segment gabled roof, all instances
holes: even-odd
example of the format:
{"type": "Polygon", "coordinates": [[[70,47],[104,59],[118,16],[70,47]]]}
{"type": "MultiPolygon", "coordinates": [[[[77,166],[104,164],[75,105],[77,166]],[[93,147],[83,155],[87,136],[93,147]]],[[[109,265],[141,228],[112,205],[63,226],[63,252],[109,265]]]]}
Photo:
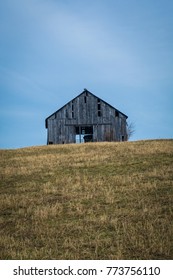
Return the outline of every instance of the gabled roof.
{"type": "Polygon", "coordinates": [[[117,111],[118,112],[125,116],[127,118],[129,117],[123,113],[108,103],[100,98],[100,97],[97,96],[92,93],[85,88],[84,89],[82,93],[81,93],[77,96],[71,100],[59,109],[46,118],[45,123],[46,121],[46,129],[47,127],[47,120],[55,114],[57,113],[65,107],[71,102],[85,93],[89,93],[90,94],[96,98],[99,99],[106,104],[117,111]]]}

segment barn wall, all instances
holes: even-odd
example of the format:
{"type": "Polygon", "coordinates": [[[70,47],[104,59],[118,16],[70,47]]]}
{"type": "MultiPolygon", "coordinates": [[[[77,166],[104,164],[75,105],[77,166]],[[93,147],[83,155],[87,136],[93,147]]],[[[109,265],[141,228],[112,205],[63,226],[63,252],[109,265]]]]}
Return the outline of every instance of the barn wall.
{"type": "Polygon", "coordinates": [[[48,137],[48,143],[52,143],[56,144],[61,143],[74,143],[75,141],[76,133],[75,126],[93,126],[93,141],[121,141],[123,136],[123,140],[127,140],[126,129],[126,117],[122,114],[120,112],[116,113],[116,109],[111,106],[88,92],[84,92],[76,98],[71,101],[53,115],[47,119],[48,137]]]}

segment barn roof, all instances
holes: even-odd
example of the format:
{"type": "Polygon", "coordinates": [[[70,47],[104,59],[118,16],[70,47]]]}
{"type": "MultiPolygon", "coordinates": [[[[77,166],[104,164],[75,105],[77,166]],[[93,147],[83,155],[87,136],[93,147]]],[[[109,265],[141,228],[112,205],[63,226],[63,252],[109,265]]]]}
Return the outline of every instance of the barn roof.
{"type": "Polygon", "coordinates": [[[77,98],[85,93],[89,93],[90,94],[96,98],[98,99],[98,98],[103,102],[120,113],[126,117],[127,118],[129,117],[123,113],[108,103],[100,98],[100,97],[97,96],[92,93],[85,88],[82,93],[81,93],[77,96],[68,102],[63,106],[53,113],[47,117],[45,121],[46,125],[46,129],[47,127],[47,120],[55,114],[57,113],[65,107],[71,102],[77,98]]]}

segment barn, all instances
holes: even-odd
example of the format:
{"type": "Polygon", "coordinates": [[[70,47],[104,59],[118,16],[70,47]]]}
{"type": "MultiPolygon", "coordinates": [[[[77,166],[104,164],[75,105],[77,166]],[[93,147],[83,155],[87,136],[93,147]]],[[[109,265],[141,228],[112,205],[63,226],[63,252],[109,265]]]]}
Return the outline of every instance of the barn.
{"type": "Polygon", "coordinates": [[[112,141],[127,141],[127,115],[121,112],[86,89],[84,91],[48,117],[47,117],[45,121],[45,125],[47,130],[47,144],[54,144],[77,143],[91,142],[112,141]]]}

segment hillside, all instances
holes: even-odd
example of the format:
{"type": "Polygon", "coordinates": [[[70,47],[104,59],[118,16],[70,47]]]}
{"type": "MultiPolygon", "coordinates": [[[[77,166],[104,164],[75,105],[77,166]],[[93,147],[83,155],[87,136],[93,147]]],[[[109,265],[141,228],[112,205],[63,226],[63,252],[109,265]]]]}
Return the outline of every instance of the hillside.
{"type": "Polygon", "coordinates": [[[154,140],[152,141],[124,142],[120,143],[96,143],[63,145],[36,147],[13,150],[0,150],[0,259],[173,259],[173,140],[154,140]]]}

